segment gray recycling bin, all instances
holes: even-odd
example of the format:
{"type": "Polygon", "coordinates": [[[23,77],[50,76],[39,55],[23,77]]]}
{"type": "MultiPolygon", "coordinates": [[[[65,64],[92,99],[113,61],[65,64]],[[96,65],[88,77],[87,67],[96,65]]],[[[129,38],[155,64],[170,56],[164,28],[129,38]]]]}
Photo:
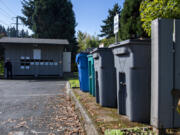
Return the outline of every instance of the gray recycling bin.
{"type": "Polygon", "coordinates": [[[152,69],[151,76],[152,74],[151,89],[151,125],[162,130],[168,128],[180,128],[180,114],[177,108],[179,103],[180,97],[180,20],[178,19],[157,19],[152,22],[152,69]]]}
{"type": "Polygon", "coordinates": [[[96,49],[95,49],[91,52],[93,56],[94,60],[95,76],[96,97],[96,100],[101,106],[106,107],[110,107],[114,108],[117,107],[117,103],[116,78],[116,71],[114,65],[114,60],[113,56],[112,49],[108,48],[98,48],[96,49]]]}
{"type": "Polygon", "coordinates": [[[138,40],[133,39],[135,40],[127,40],[110,46],[113,50],[114,57],[116,70],[117,86],[118,111],[120,113],[118,114],[127,115],[131,121],[142,122],[149,122],[150,118],[150,84],[151,80],[150,73],[151,54],[150,47],[150,40],[138,40]]]}

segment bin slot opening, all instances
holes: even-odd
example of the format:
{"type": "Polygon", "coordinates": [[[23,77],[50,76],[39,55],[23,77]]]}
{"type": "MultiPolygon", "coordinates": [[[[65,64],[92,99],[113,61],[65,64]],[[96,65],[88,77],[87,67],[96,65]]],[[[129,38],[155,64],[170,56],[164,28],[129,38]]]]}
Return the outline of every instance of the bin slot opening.
{"type": "Polygon", "coordinates": [[[127,53],[119,53],[115,55],[117,56],[129,56],[129,55],[128,51],[127,53]]]}

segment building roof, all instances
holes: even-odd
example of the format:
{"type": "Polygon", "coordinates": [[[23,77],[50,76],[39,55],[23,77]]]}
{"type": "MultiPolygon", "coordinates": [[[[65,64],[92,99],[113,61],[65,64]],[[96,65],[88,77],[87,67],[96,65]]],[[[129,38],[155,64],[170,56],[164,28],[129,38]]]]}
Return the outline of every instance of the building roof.
{"type": "Polygon", "coordinates": [[[10,45],[15,44],[40,44],[55,45],[69,45],[69,44],[68,40],[64,39],[43,39],[27,38],[14,38],[4,37],[0,39],[0,44],[12,44],[10,45]]]}

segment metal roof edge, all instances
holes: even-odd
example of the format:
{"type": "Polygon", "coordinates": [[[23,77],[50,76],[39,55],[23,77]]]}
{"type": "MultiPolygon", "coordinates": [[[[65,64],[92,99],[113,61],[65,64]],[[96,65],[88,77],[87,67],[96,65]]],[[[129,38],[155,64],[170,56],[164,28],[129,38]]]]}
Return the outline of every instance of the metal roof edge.
{"type": "Polygon", "coordinates": [[[9,44],[13,45],[11,44],[45,44],[64,45],[64,46],[66,45],[70,45],[68,40],[66,39],[44,39],[28,38],[14,38],[4,37],[0,39],[0,44],[7,44],[5,45],[9,44]]]}

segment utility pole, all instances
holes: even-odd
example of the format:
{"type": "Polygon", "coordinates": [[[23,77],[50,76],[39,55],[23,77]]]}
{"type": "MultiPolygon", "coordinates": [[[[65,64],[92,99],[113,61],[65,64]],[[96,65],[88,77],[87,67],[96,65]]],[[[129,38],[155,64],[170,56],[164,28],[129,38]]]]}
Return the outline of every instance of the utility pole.
{"type": "Polygon", "coordinates": [[[20,36],[19,35],[19,25],[23,25],[19,23],[19,16],[17,16],[13,18],[16,18],[16,23],[11,23],[15,25],[16,25],[16,37],[20,36]]]}

